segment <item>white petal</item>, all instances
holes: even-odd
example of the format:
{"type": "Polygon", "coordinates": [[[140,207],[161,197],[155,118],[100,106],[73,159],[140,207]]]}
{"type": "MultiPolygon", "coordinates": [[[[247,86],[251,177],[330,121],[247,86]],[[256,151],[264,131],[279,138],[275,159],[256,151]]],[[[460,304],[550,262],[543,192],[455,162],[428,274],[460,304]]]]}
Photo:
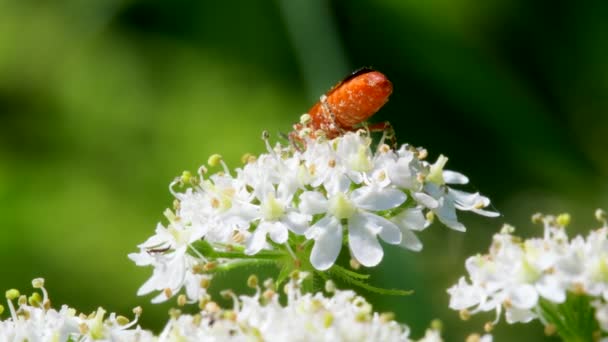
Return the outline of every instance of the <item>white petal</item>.
{"type": "Polygon", "coordinates": [[[256,229],[252,234],[246,243],[245,254],[249,255],[253,255],[257,253],[262,249],[263,249],[266,244],[266,236],[268,232],[271,228],[271,224],[267,222],[261,222],[256,229]]]}
{"type": "Polygon", "coordinates": [[[485,216],[488,217],[496,217],[500,216],[500,213],[497,212],[480,209],[472,209],[471,211],[479,215],[485,216]]]}
{"type": "Polygon", "coordinates": [[[437,200],[431,196],[425,193],[421,192],[415,192],[411,194],[413,195],[412,196],[416,201],[418,203],[429,209],[433,209],[437,208],[439,204],[437,200]]]}
{"type": "Polygon", "coordinates": [[[448,190],[448,194],[454,201],[457,208],[461,210],[472,210],[472,209],[480,206],[484,207],[489,204],[489,199],[483,196],[478,193],[470,193],[462,191],[449,188],[448,190]]]}
{"type": "Polygon", "coordinates": [[[376,237],[379,228],[373,224],[370,224],[365,216],[356,213],[349,221],[349,244],[351,252],[356,260],[363,265],[367,267],[373,267],[380,263],[383,257],[383,251],[381,246],[376,237]]]}
{"type": "Polygon", "coordinates": [[[373,231],[378,231],[378,235],[386,242],[390,244],[399,244],[401,241],[401,231],[397,225],[390,221],[380,216],[369,213],[362,213],[359,215],[363,216],[367,223],[365,224],[373,231]]]}
{"type": "Polygon", "coordinates": [[[420,231],[424,230],[428,226],[428,222],[421,208],[408,208],[397,215],[390,220],[396,223],[400,226],[405,228],[409,230],[420,231]]]}
{"type": "Polygon", "coordinates": [[[132,260],[138,266],[146,266],[151,264],[154,263],[155,259],[151,254],[144,250],[140,251],[142,252],[136,253],[132,253],[128,254],[128,258],[132,260]]]}
{"type": "Polygon", "coordinates": [[[444,224],[448,227],[454,230],[459,231],[466,232],[466,227],[462,223],[458,222],[455,209],[452,202],[446,198],[442,198],[440,202],[440,207],[434,211],[438,219],[444,224]]]}
{"type": "Polygon", "coordinates": [[[281,221],[286,224],[291,231],[301,236],[305,232],[308,227],[308,224],[311,219],[311,215],[306,215],[295,211],[289,211],[284,217],[281,221]]]}
{"type": "Polygon", "coordinates": [[[354,203],[359,207],[368,210],[379,211],[394,208],[402,204],[406,200],[407,196],[400,190],[388,188],[379,188],[371,186],[364,186],[353,191],[351,195],[354,203]]]}
{"type": "Polygon", "coordinates": [[[339,220],[334,217],[326,217],[312,226],[310,230],[316,233],[315,243],[312,250],[310,260],[315,269],[322,271],[329,269],[333,265],[339,254],[342,243],[342,226],[339,220]]]}
{"type": "Polygon", "coordinates": [[[418,251],[422,250],[423,246],[421,242],[415,234],[411,231],[407,229],[402,229],[401,232],[402,236],[400,246],[407,249],[418,252],[418,251]]]}
{"type": "Polygon", "coordinates": [[[269,235],[272,240],[276,243],[277,243],[281,244],[286,242],[288,238],[288,229],[286,225],[281,222],[273,222],[271,223],[271,227],[269,230],[269,235]]]}
{"type": "Polygon", "coordinates": [[[166,293],[165,291],[161,291],[158,295],[154,297],[151,301],[152,304],[157,304],[162,303],[169,299],[166,295],[166,293]]]}
{"type": "Polygon", "coordinates": [[[299,207],[300,211],[305,214],[313,215],[325,212],[327,211],[327,199],[320,192],[314,191],[306,191],[299,196],[301,201],[299,207]]]}
{"type": "Polygon", "coordinates": [[[327,193],[331,195],[335,194],[339,192],[344,192],[348,191],[351,183],[351,179],[347,175],[343,173],[333,173],[330,177],[323,182],[323,186],[327,191],[327,193]]]}
{"type": "Polygon", "coordinates": [[[392,182],[396,185],[403,188],[409,189],[413,189],[418,184],[418,180],[416,178],[415,173],[410,167],[410,163],[414,155],[410,153],[411,154],[404,158],[399,158],[399,160],[395,162],[388,162],[388,170],[389,176],[392,182]]]}
{"type": "Polygon", "coordinates": [[[485,298],[485,294],[482,288],[476,285],[466,283],[465,277],[461,277],[457,284],[448,289],[447,291],[450,296],[449,308],[457,310],[467,309],[475,305],[477,305],[483,302],[485,298]]]}
{"type": "Polygon", "coordinates": [[[526,309],[519,309],[515,307],[511,307],[506,310],[505,316],[507,323],[512,324],[518,322],[525,323],[529,322],[537,316],[530,310],[526,309]]]}
{"type": "Polygon", "coordinates": [[[512,305],[517,308],[522,309],[530,309],[537,305],[538,299],[538,294],[533,286],[528,284],[524,284],[510,289],[509,294],[509,298],[512,305]]]}
{"type": "Polygon", "coordinates": [[[543,297],[555,303],[563,303],[566,299],[566,295],[565,288],[561,286],[557,278],[558,277],[545,276],[536,284],[536,288],[539,294],[543,297]]]}
{"type": "Polygon", "coordinates": [[[467,184],[469,181],[468,177],[458,172],[449,170],[445,170],[443,171],[443,175],[444,181],[448,184],[467,184]]]}

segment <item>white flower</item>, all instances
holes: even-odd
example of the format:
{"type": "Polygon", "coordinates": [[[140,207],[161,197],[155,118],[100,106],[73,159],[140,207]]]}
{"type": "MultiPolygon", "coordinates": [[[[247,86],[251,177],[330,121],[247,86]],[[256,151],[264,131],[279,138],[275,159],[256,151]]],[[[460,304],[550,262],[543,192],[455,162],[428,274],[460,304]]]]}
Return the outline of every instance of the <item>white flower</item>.
{"type": "Polygon", "coordinates": [[[483,209],[490,204],[486,197],[451,189],[447,184],[465,184],[468,180],[464,175],[442,169],[448,158],[441,157],[432,165],[425,161],[426,151],[405,145],[395,151],[384,145],[372,152],[370,138],[358,133],[348,132],[331,140],[305,138],[304,151],[278,144],[272,147],[266,139],[267,152],[256,157],[248,155],[244,166],[231,172],[218,155],[211,156],[209,163],[212,167],[222,166],[221,172],[211,173],[203,166],[196,177],[187,172],[171,184],[171,192],[176,197],[175,212],[168,212],[169,226],[158,225],[155,235],[139,246],[140,252],[128,255],[139,266],[153,266],[153,275],[139,290],[139,294],[160,291],[154,301],[165,300],[186,287],[189,300],[194,301],[206,293],[194,285],[201,278],[192,268],[207,264],[221,267],[240,259],[250,259],[234,265],[245,265],[263,251],[265,260],[278,263],[286,261],[285,256],[298,260],[302,252],[307,253],[313,241],[309,262],[318,270],[326,270],[334,264],[346,239],[352,257],[365,266],[371,267],[381,262],[384,253],[378,237],[386,242],[416,251],[422,250],[422,242],[414,235],[428,226],[433,215],[450,228],[464,231],[464,227],[457,219],[455,210],[465,210],[488,216],[497,215],[483,209]]]}
{"type": "Polygon", "coordinates": [[[468,178],[460,173],[443,169],[448,160],[445,156],[440,156],[434,165],[430,165],[430,171],[427,177],[428,181],[424,186],[424,191],[431,199],[426,196],[422,195],[415,196],[419,203],[425,206],[433,211],[441,222],[450,228],[459,231],[466,231],[465,226],[457,220],[456,209],[464,211],[471,211],[484,216],[495,217],[500,215],[496,212],[484,210],[491,202],[488,198],[477,193],[469,193],[453,189],[447,186],[447,184],[464,184],[468,183],[468,178]]]}
{"type": "MultiPolygon", "coordinates": [[[[255,254],[268,245],[266,242],[267,235],[276,243],[281,244],[286,242],[288,238],[288,232],[291,231],[298,235],[302,235],[308,226],[311,217],[298,211],[293,201],[295,193],[298,188],[290,182],[286,182],[275,185],[270,177],[260,175],[260,177],[251,179],[247,182],[253,189],[253,193],[260,205],[253,205],[256,211],[251,220],[257,224],[257,225],[247,242],[245,253],[249,255],[255,254]]],[[[258,167],[263,168],[260,164],[258,167]]]]}
{"type": "MultiPolygon", "coordinates": [[[[291,283],[286,286],[287,301],[285,305],[281,304],[278,294],[267,290],[262,297],[259,289],[256,295],[235,297],[233,309],[223,310],[213,303],[208,305],[198,316],[184,315],[171,319],[159,337],[159,341],[171,341],[177,338],[183,341],[245,341],[254,340],[277,341],[409,341],[409,329],[383,315],[373,312],[371,305],[351,291],[337,291],[330,297],[326,297],[322,293],[304,294],[300,292],[299,285],[291,283]]],[[[427,341],[440,341],[439,338],[427,341]]]]}
{"type": "MultiPolygon", "coordinates": [[[[34,287],[42,289],[43,297],[36,293],[30,296],[28,301],[23,295],[17,301],[20,307],[14,308],[12,301],[16,298],[10,297],[7,303],[10,310],[10,317],[0,322],[0,341],[30,341],[34,342],[57,341],[84,341],[88,342],[97,341],[153,341],[154,337],[151,333],[136,326],[141,308],[134,310],[136,318],[131,323],[124,317],[112,313],[104,319],[106,311],[100,307],[91,315],[77,314],[76,310],[65,305],[58,311],[50,307],[50,301],[46,291],[43,286],[43,280],[39,278],[33,281],[34,287]]],[[[17,290],[11,290],[14,294],[17,290]]]]}
{"type": "MultiPolygon", "coordinates": [[[[559,310],[570,310],[566,302],[569,296],[587,296],[596,308],[596,316],[601,326],[605,323],[605,305],[608,295],[608,228],[604,226],[592,232],[585,238],[578,236],[569,241],[564,227],[569,221],[569,215],[562,215],[556,218],[552,216],[541,217],[545,225],[543,237],[524,240],[512,234],[513,228],[505,225],[500,233],[495,235],[487,255],[479,255],[468,258],[465,263],[468,274],[468,280],[464,277],[460,278],[457,284],[448,289],[450,296],[450,308],[474,314],[480,311],[497,311],[497,320],[504,309],[507,323],[526,322],[541,317],[543,322],[550,321],[552,316],[543,317],[545,310],[558,310],[553,315],[573,318],[569,313],[563,313],[559,310]],[[539,308],[540,299],[553,304],[555,309],[539,308]]],[[[579,324],[570,321],[561,324],[579,324]]],[[[575,310],[586,310],[584,307],[575,310]]]]}
{"type": "Polygon", "coordinates": [[[421,231],[428,227],[429,223],[425,217],[421,207],[417,207],[405,209],[397,215],[391,218],[391,221],[397,225],[400,228],[402,236],[400,245],[401,247],[415,251],[420,251],[422,248],[422,243],[412,231],[421,231]]]}
{"type": "Polygon", "coordinates": [[[399,190],[379,187],[374,185],[367,185],[350,192],[342,192],[348,189],[341,189],[327,198],[319,192],[309,191],[302,194],[300,208],[304,212],[312,215],[325,214],[319,221],[312,225],[305,234],[306,238],[316,240],[311,255],[311,263],[317,270],[326,270],[333,265],[339,254],[341,247],[344,226],[342,222],[345,221],[348,231],[349,247],[354,258],[363,265],[369,267],[377,265],[383,257],[383,250],[377,239],[377,235],[389,244],[397,244],[401,242],[401,233],[396,224],[372,212],[395,208],[405,201],[406,195],[399,190]]]}
{"type": "Polygon", "coordinates": [[[156,291],[162,291],[151,300],[155,304],[169,299],[174,294],[178,293],[185,284],[191,289],[187,292],[195,297],[189,297],[196,301],[205,291],[201,289],[196,291],[191,283],[198,284],[200,276],[192,274],[192,268],[198,261],[192,256],[187,253],[190,243],[194,242],[191,235],[192,231],[170,215],[166,215],[174,220],[166,229],[159,223],[155,235],[139,246],[141,252],[129,254],[129,258],[139,266],[153,266],[153,275],[138,289],[138,295],[144,295],[156,291]]]}

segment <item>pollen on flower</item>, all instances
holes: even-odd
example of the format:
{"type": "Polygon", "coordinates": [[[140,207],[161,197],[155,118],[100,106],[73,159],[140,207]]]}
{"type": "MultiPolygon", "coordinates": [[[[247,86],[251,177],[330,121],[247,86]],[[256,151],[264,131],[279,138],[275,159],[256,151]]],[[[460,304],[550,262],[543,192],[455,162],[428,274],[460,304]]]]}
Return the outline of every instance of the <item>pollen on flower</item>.
{"type": "Polygon", "coordinates": [[[567,227],[569,224],[571,220],[571,218],[570,214],[566,213],[564,213],[557,216],[556,221],[557,225],[561,226],[562,227],[567,227]]]}
{"type": "Polygon", "coordinates": [[[19,297],[20,296],[20,292],[16,289],[10,289],[5,292],[5,297],[9,300],[13,300],[19,297]]]}
{"type": "Polygon", "coordinates": [[[181,177],[180,175],[180,179],[183,184],[187,184],[191,183],[192,177],[192,173],[189,171],[183,171],[181,177]]]}
{"type": "Polygon", "coordinates": [[[246,237],[244,233],[240,231],[235,231],[237,232],[233,232],[232,238],[232,242],[236,244],[242,244],[246,239],[246,237]]]}
{"type": "MultiPolygon", "coordinates": [[[[35,292],[29,297],[28,298],[28,304],[32,306],[40,306],[42,303],[42,298],[39,293],[35,292]]],[[[34,288],[36,288],[35,286],[34,288]]]]}
{"type": "Polygon", "coordinates": [[[254,163],[257,159],[258,158],[254,155],[250,153],[245,153],[241,158],[241,162],[244,164],[250,164],[254,163]]]}
{"type": "Polygon", "coordinates": [[[207,277],[202,277],[204,278],[201,278],[199,285],[201,288],[206,289],[211,285],[211,279],[207,277]]]}
{"type": "Polygon", "coordinates": [[[163,291],[166,298],[171,298],[173,294],[173,291],[169,288],[165,288],[164,291],[163,291]]]}
{"type": "Polygon", "coordinates": [[[222,156],[218,154],[214,154],[209,157],[208,162],[207,162],[209,166],[214,167],[219,165],[222,160],[222,156]]]}
{"type": "Polygon", "coordinates": [[[40,288],[44,287],[44,279],[42,278],[36,278],[32,280],[32,287],[35,288],[40,288]]]}
{"type": "Polygon", "coordinates": [[[304,114],[302,114],[300,118],[300,123],[303,125],[307,125],[311,122],[312,118],[311,118],[310,114],[306,113],[304,114]]]}
{"type": "Polygon", "coordinates": [[[606,211],[605,211],[601,209],[596,209],[595,213],[595,217],[599,222],[603,224],[604,227],[608,226],[607,225],[607,216],[606,211]]]}
{"type": "Polygon", "coordinates": [[[247,286],[251,288],[257,288],[258,286],[258,277],[255,275],[250,275],[248,278],[247,282],[247,286]]]}

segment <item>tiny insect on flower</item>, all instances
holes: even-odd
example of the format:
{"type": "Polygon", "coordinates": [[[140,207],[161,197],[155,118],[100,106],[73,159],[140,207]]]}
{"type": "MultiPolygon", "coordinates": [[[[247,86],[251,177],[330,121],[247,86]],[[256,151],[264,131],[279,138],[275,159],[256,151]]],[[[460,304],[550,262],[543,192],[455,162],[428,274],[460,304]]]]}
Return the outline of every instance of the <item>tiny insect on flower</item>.
{"type": "MultiPolygon", "coordinates": [[[[289,135],[294,141],[304,132],[312,137],[323,135],[330,139],[337,137],[348,131],[354,131],[365,121],[379,110],[387,101],[393,90],[392,84],[384,74],[369,68],[363,68],[354,72],[329,90],[308,112],[300,123],[294,125],[294,131],[289,135]]],[[[376,131],[385,130],[390,126],[386,123],[381,123],[367,128],[376,131]]]]}

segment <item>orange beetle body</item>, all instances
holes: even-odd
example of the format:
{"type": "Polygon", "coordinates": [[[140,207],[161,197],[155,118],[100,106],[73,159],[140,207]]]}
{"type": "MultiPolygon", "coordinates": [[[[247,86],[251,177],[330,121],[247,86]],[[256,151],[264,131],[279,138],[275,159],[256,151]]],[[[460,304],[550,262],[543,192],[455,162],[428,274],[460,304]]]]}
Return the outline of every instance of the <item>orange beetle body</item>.
{"type": "Polygon", "coordinates": [[[363,68],[354,72],[327,92],[308,112],[310,121],[294,125],[295,134],[305,128],[310,128],[310,136],[314,138],[321,131],[327,138],[331,139],[341,135],[346,131],[352,131],[374,114],[386,103],[393,90],[392,84],[384,74],[368,68],[363,68]]]}

